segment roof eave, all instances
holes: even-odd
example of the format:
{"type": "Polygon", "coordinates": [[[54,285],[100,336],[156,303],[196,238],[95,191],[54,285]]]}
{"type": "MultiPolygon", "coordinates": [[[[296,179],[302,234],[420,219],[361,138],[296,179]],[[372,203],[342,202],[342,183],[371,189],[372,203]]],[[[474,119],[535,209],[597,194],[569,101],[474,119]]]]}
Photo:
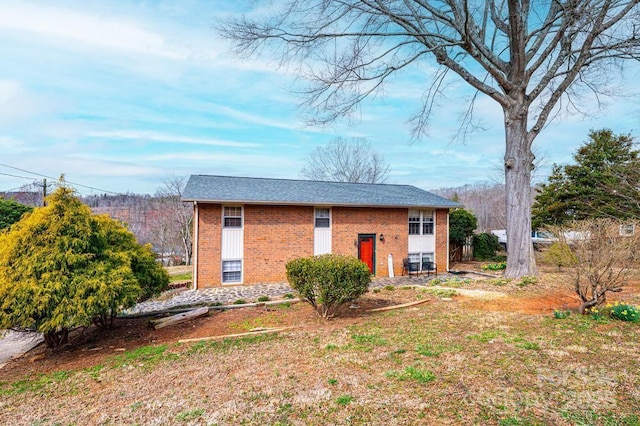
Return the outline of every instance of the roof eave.
{"type": "Polygon", "coordinates": [[[362,207],[385,208],[424,208],[449,209],[462,208],[462,205],[444,205],[422,204],[403,205],[393,204],[373,204],[351,203],[321,202],[300,202],[278,201],[266,201],[244,200],[219,200],[203,199],[183,198],[182,202],[190,202],[210,204],[232,204],[255,205],[268,205],[291,206],[310,206],[343,207],[362,207]]]}

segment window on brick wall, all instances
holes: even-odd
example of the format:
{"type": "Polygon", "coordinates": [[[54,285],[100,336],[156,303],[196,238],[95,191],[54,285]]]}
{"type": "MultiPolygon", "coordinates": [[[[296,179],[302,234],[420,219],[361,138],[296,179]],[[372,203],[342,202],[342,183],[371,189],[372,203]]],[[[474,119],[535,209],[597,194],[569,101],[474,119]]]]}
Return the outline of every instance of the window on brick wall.
{"type": "Polygon", "coordinates": [[[408,254],[409,260],[411,263],[418,263],[419,265],[419,271],[422,272],[422,267],[425,262],[431,262],[433,263],[435,258],[433,252],[425,252],[419,253],[415,252],[417,253],[410,253],[408,254]]]}
{"type": "Polygon", "coordinates": [[[434,233],[434,220],[433,211],[422,211],[422,234],[425,235],[433,235],[434,233]]]}
{"type": "Polygon", "coordinates": [[[409,210],[408,220],[409,224],[409,235],[434,235],[434,212],[431,210],[422,211],[414,210],[409,210]]]}
{"type": "Polygon", "coordinates": [[[409,213],[409,235],[420,235],[420,211],[410,210],[409,213]]]}
{"type": "Polygon", "coordinates": [[[330,208],[315,208],[315,228],[330,228],[330,208]]]}
{"type": "Polygon", "coordinates": [[[242,228],[242,207],[232,207],[226,206],[223,210],[223,228],[242,228]]]}
{"type": "Polygon", "coordinates": [[[242,260],[227,260],[222,262],[222,283],[237,283],[241,282],[242,270],[242,260]]]}

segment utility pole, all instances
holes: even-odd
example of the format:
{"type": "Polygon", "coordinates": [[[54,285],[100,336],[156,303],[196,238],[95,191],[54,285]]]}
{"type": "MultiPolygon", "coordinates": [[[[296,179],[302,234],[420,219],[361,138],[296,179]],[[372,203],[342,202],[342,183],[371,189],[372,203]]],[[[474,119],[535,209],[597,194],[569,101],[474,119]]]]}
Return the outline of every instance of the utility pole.
{"type": "Polygon", "coordinates": [[[45,177],[43,180],[43,206],[46,206],[47,188],[47,180],[45,177]]]}

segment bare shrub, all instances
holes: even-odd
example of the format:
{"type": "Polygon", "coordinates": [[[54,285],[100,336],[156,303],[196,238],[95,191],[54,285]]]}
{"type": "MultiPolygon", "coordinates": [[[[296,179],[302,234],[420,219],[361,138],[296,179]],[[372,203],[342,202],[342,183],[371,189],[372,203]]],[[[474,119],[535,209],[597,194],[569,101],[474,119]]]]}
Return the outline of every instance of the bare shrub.
{"type": "Polygon", "coordinates": [[[622,222],[610,219],[589,219],[579,222],[575,222],[568,227],[548,227],[558,238],[558,244],[565,245],[570,248],[572,257],[575,262],[573,268],[567,269],[565,273],[581,302],[580,311],[584,313],[605,303],[608,292],[621,292],[640,259],[640,232],[635,232],[629,235],[621,231],[626,224],[622,222]]]}

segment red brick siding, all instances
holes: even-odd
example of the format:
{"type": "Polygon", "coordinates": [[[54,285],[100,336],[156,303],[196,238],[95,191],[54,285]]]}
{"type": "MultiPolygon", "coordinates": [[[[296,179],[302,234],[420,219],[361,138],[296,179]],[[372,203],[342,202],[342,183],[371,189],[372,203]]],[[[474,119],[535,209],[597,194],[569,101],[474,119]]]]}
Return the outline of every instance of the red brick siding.
{"type": "Polygon", "coordinates": [[[299,257],[313,256],[314,247],[314,208],[310,206],[258,206],[246,205],[244,213],[244,283],[275,282],[286,280],[286,274],[285,265],[288,260],[299,257]]]}
{"type": "Polygon", "coordinates": [[[198,225],[197,236],[198,240],[194,243],[198,244],[197,251],[197,284],[199,288],[205,287],[218,286],[221,284],[221,218],[222,213],[220,205],[205,204],[198,204],[198,225]]]}
{"type": "MultiPolygon", "coordinates": [[[[278,282],[286,280],[285,262],[293,258],[313,255],[314,231],[314,208],[310,206],[260,206],[244,205],[244,239],[243,274],[244,284],[252,284],[260,282],[278,282]]],[[[375,234],[376,277],[388,277],[387,255],[393,254],[395,276],[402,273],[402,258],[408,254],[408,208],[364,208],[332,207],[332,253],[357,256],[357,234],[375,234]],[[380,234],[384,234],[385,242],[379,240],[380,234]]],[[[198,204],[198,236],[197,271],[199,288],[221,286],[221,205],[198,204]]],[[[437,209],[436,214],[436,262],[439,273],[447,270],[447,241],[448,209],[437,209]]]]}
{"type": "Polygon", "coordinates": [[[448,261],[447,263],[448,251],[448,209],[437,209],[435,215],[436,230],[435,241],[435,260],[438,272],[439,273],[443,273],[447,271],[448,261]]]}
{"type": "Polygon", "coordinates": [[[408,253],[408,210],[400,208],[396,209],[333,207],[332,212],[332,252],[338,254],[358,256],[357,240],[358,234],[376,234],[375,250],[376,276],[383,277],[388,276],[388,254],[393,254],[394,272],[398,276],[402,271],[402,259],[408,253]],[[380,234],[384,234],[385,242],[379,240],[380,234]]]}

